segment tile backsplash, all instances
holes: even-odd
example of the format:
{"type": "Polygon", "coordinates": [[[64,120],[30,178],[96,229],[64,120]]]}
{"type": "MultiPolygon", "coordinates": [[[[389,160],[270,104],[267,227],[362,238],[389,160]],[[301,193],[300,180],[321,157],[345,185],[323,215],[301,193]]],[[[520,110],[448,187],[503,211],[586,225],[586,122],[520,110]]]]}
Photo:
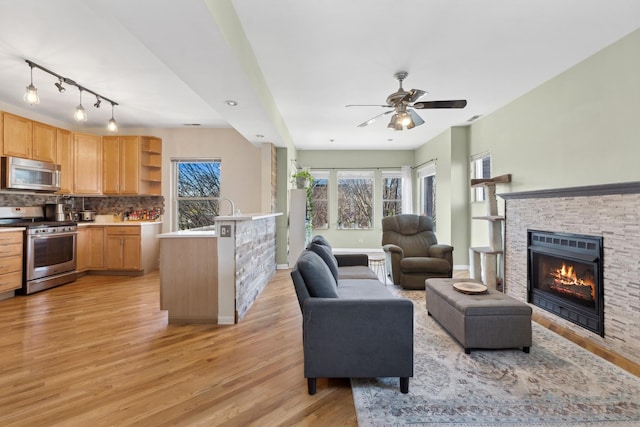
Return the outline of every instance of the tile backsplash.
{"type": "Polygon", "coordinates": [[[75,211],[88,210],[94,211],[99,215],[108,215],[119,214],[126,211],[143,210],[152,210],[159,209],[162,215],[164,212],[164,196],[127,196],[105,197],[59,196],[46,194],[32,193],[18,193],[2,192],[0,195],[0,206],[41,206],[51,203],[63,203],[71,205],[75,211]]]}

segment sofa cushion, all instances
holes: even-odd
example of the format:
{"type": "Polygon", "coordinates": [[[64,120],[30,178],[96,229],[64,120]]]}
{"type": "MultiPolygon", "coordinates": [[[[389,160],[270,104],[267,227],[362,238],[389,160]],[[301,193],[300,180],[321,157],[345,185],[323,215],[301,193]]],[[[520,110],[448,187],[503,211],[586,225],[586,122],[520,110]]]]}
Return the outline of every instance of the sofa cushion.
{"type": "Polygon", "coordinates": [[[338,298],[336,281],[327,265],[319,255],[306,249],[300,256],[296,264],[297,269],[303,278],[310,296],[322,298],[338,298]]]}
{"type": "Polygon", "coordinates": [[[333,276],[336,281],[338,280],[338,264],[336,259],[332,252],[331,246],[327,246],[317,243],[311,242],[307,249],[314,252],[319,255],[329,268],[333,276]]]}
{"type": "Polygon", "coordinates": [[[393,299],[395,298],[390,292],[379,280],[369,279],[345,279],[340,281],[340,286],[337,288],[338,292],[339,298],[344,299],[393,299]]]}
{"type": "Polygon", "coordinates": [[[346,279],[378,279],[377,274],[370,268],[366,266],[345,266],[338,268],[338,286],[340,286],[341,280],[346,279]]]}
{"type": "Polygon", "coordinates": [[[405,257],[400,262],[400,268],[403,273],[423,273],[427,272],[436,273],[448,273],[451,269],[451,267],[447,260],[439,258],[425,257],[405,257]]]}

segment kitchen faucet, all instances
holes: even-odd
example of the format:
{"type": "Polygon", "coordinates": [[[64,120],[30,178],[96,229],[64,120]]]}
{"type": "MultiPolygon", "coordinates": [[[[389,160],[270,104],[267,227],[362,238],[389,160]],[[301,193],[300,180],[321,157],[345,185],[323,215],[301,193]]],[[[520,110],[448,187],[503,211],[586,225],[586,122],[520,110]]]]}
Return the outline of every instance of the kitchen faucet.
{"type": "MultiPolygon", "coordinates": [[[[235,216],[235,208],[234,203],[231,199],[227,198],[219,198],[219,202],[224,201],[228,201],[230,205],[231,211],[230,217],[231,216],[235,216]]],[[[220,211],[219,214],[220,216],[220,211]]]]}

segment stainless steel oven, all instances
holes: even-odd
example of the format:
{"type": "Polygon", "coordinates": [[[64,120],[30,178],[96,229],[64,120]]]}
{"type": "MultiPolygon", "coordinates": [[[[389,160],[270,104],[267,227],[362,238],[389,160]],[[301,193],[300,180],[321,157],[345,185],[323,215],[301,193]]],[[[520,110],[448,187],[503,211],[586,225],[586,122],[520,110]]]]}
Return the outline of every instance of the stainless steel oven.
{"type": "Polygon", "coordinates": [[[26,233],[25,258],[25,285],[22,292],[27,294],[35,292],[75,280],[76,270],[77,225],[49,225],[28,227],[26,233]]]}
{"type": "Polygon", "coordinates": [[[0,207],[0,226],[25,227],[23,259],[23,285],[20,294],[29,294],[74,281],[77,275],[76,266],[77,224],[72,221],[48,221],[44,219],[42,207],[0,207]]]}

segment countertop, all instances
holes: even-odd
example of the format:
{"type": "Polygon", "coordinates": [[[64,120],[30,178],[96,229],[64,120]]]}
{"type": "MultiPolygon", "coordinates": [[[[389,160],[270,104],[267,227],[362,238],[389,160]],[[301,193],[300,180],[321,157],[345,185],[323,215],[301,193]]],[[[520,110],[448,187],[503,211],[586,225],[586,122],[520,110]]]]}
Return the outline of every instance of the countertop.
{"type": "Polygon", "coordinates": [[[23,227],[0,227],[0,233],[13,232],[19,231],[21,232],[25,230],[25,228],[23,227]]]}
{"type": "Polygon", "coordinates": [[[215,229],[215,226],[210,226],[202,227],[194,229],[182,230],[160,234],[156,236],[159,238],[216,238],[217,236],[215,229]]]}
{"type": "Polygon", "coordinates": [[[271,217],[280,216],[283,214],[280,212],[278,213],[252,213],[242,214],[223,216],[218,216],[213,219],[219,221],[245,221],[262,219],[271,217]]]}
{"type": "Polygon", "coordinates": [[[129,221],[115,221],[114,215],[97,215],[95,221],[89,222],[78,222],[78,227],[95,226],[143,226],[157,224],[162,224],[162,221],[151,221],[147,220],[129,221]]]}

